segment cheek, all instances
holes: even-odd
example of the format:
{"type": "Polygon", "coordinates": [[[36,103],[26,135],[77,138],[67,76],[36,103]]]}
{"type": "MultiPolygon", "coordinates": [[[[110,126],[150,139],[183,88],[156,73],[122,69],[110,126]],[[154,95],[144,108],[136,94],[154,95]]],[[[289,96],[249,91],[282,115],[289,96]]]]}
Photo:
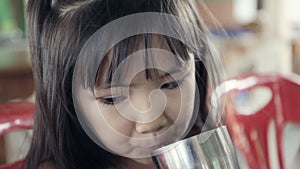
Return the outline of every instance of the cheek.
{"type": "Polygon", "coordinates": [[[178,89],[175,91],[171,93],[166,93],[168,101],[165,113],[168,115],[169,119],[173,122],[179,117],[179,113],[183,113],[184,115],[182,116],[186,118],[182,119],[177,119],[183,123],[188,123],[193,112],[194,98],[195,86],[191,79],[191,81],[184,82],[180,87],[180,90],[178,89]]]}
{"type": "Polygon", "coordinates": [[[178,92],[177,90],[175,94],[175,92],[171,94],[167,94],[167,103],[166,108],[164,113],[167,115],[169,120],[173,123],[177,118],[180,111],[181,103],[181,95],[179,89],[178,92]]]}
{"type": "Polygon", "coordinates": [[[111,131],[114,131],[120,134],[125,136],[130,137],[134,129],[134,123],[122,116],[114,106],[108,105],[110,106],[103,105],[100,103],[99,102],[98,106],[103,119],[106,123],[111,129],[111,131]]]}

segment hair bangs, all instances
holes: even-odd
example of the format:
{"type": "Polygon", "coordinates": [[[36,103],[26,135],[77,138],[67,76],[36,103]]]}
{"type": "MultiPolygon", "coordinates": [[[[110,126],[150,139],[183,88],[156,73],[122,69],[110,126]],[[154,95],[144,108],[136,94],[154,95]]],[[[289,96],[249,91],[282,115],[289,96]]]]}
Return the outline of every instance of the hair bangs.
{"type": "Polygon", "coordinates": [[[154,58],[151,56],[156,54],[148,51],[146,49],[156,48],[166,50],[174,55],[176,57],[172,57],[177,67],[183,67],[183,64],[190,61],[189,51],[190,51],[186,45],[180,41],[176,39],[162,35],[152,34],[143,34],[139,35],[136,35],[123,40],[112,48],[105,56],[98,68],[97,75],[95,81],[95,86],[93,86],[95,89],[111,87],[112,80],[117,80],[117,82],[121,82],[124,77],[126,77],[127,70],[134,64],[144,64],[145,70],[145,74],[146,80],[153,80],[159,76],[158,69],[155,69],[156,65],[158,62],[152,59],[154,58]],[[121,63],[131,55],[141,50],[145,50],[145,56],[141,63],[135,60],[130,61],[130,66],[126,66],[121,68],[123,70],[117,70],[123,73],[118,77],[113,79],[113,77],[118,68],[121,63]]]}

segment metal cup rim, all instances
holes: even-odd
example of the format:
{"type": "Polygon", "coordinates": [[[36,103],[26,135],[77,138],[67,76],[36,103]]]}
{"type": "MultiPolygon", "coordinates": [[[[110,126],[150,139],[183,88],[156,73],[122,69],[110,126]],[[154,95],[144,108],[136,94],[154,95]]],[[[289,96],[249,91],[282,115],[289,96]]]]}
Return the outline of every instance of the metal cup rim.
{"type": "Polygon", "coordinates": [[[193,141],[205,142],[209,137],[210,136],[215,132],[213,131],[220,130],[226,130],[227,132],[227,128],[226,126],[222,126],[213,129],[196,135],[182,140],[180,140],[171,144],[161,147],[151,152],[151,157],[156,156],[167,153],[172,150],[179,146],[180,145],[187,144],[193,141]]]}

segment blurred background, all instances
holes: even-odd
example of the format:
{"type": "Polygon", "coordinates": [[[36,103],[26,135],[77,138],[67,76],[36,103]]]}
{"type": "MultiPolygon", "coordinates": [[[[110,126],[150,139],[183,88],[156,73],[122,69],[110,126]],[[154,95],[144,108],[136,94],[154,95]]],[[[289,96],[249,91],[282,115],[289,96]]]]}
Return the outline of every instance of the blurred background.
{"type": "MultiPolygon", "coordinates": [[[[299,10],[300,4],[300,0],[195,0],[199,11],[208,27],[211,39],[219,52],[226,74],[226,79],[241,77],[246,74],[250,73],[287,75],[300,73],[300,14],[299,10]]],[[[29,56],[26,25],[25,12],[26,0],[0,0],[0,104],[17,101],[25,101],[34,102],[34,88],[29,56]]],[[[26,131],[20,131],[0,136],[0,164],[8,163],[24,157],[28,148],[28,143],[30,139],[30,132],[26,131]]],[[[248,168],[247,159],[245,160],[242,168],[248,168]]],[[[295,144],[300,144],[300,139],[296,138],[295,144]]],[[[276,168],[275,164],[272,168],[276,168]]]]}

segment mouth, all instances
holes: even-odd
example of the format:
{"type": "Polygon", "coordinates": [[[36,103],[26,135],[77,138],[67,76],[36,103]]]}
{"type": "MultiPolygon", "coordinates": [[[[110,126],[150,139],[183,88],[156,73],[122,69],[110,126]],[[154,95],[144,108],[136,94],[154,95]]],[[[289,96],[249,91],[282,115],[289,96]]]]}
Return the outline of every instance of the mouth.
{"type": "Polygon", "coordinates": [[[144,148],[152,152],[153,151],[162,147],[162,145],[157,145],[153,146],[144,148]]]}
{"type": "Polygon", "coordinates": [[[167,135],[167,133],[163,134],[168,128],[163,128],[159,133],[155,133],[151,138],[134,138],[131,140],[130,141],[131,146],[135,147],[137,150],[145,152],[151,152],[162,147],[170,144],[175,142],[179,140],[178,135],[175,130],[176,129],[172,129],[167,135]]]}
{"type": "Polygon", "coordinates": [[[155,144],[157,145],[147,146],[141,146],[137,148],[142,149],[152,151],[159,148],[163,146],[164,145],[159,144],[155,144]]]}

